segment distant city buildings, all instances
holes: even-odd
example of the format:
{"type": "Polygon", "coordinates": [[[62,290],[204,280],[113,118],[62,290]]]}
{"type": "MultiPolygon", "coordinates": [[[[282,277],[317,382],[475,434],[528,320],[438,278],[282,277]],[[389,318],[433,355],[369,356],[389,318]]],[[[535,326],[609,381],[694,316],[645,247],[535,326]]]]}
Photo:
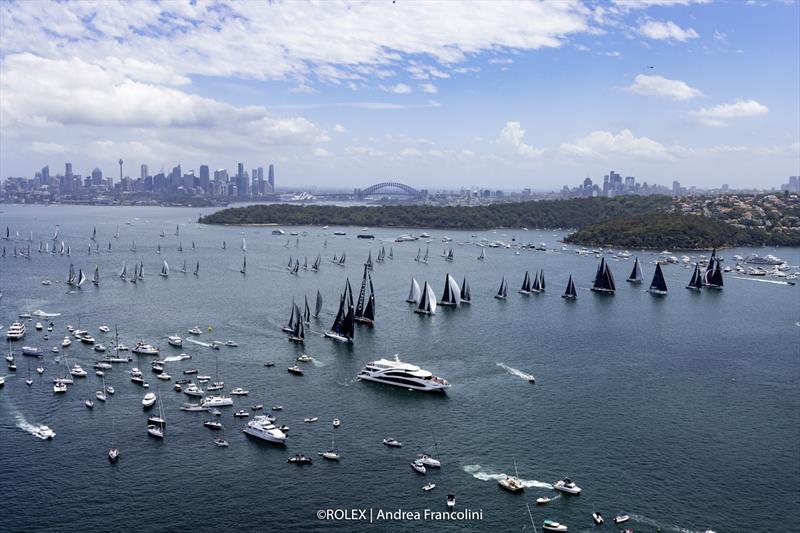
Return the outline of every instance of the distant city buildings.
{"type": "Polygon", "coordinates": [[[781,185],[781,190],[784,191],[797,193],[800,192],[800,176],[790,176],[787,184],[781,185]]]}

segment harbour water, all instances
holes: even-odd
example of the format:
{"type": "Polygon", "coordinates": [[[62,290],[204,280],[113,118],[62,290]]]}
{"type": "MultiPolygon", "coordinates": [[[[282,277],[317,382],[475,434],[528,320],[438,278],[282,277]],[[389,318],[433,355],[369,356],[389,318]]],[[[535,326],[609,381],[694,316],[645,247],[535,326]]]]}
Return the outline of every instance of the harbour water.
{"type": "MultiPolygon", "coordinates": [[[[361,228],[285,228],[287,236],[273,236],[269,227],[216,227],[196,224],[200,208],[13,206],[0,206],[0,228],[11,227],[6,257],[0,260],[0,323],[6,329],[22,311],[61,313],[46,343],[28,320],[26,340],[13,344],[18,369],[0,389],[0,477],[5,506],[2,531],[74,531],[175,530],[398,531],[532,530],[526,502],[540,531],[543,519],[559,520],[573,531],[592,531],[591,511],[602,511],[607,521],[622,510],[632,516],[628,524],[637,531],[791,531],[800,519],[800,288],[726,275],[724,291],[685,291],[692,270],[676,264],[663,267],[670,294],[659,298],[646,293],[657,253],[630,250],[642,260],[645,284],[633,287],[624,282],[633,261],[608,258],[618,286],[613,298],[589,292],[599,259],[561,250],[564,232],[512,230],[473,232],[428,230],[433,242],[388,242],[401,233],[421,234],[425,228],[370,229],[376,240],[355,239],[361,228]],[[59,346],[67,324],[89,330],[98,340],[110,345],[115,325],[128,347],[141,339],[160,346],[163,359],[186,351],[193,359],[166,363],[174,382],[189,367],[224,380],[226,391],[238,386],[250,391],[220,416],[230,448],[212,446],[215,434],[201,425],[210,415],[178,411],[188,398],[151,374],[148,357],[137,363],[162,401],[168,426],[162,442],[147,435],[142,388],[130,382],[126,365],[115,365],[104,377],[117,393],[90,411],[83,405],[101,385],[91,368],[98,354],[76,341],[60,354],[46,352],[42,377],[33,372],[38,360],[20,355],[21,345],[59,346]],[[347,276],[357,292],[368,251],[375,257],[382,243],[395,259],[375,264],[376,324],[373,330],[358,326],[352,347],[322,339],[322,331],[330,327],[347,276]],[[447,395],[432,395],[355,380],[365,362],[396,355],[451,381],[447,395]],[[444,511],[446,494],[457,495],[456,510],[483,510],[481,519],[432,521],[410,519],[372,524],[363,520],[319,520],[318,509],[444,511]],[[418,316],[405,301],[411,277],[430,282],[440,296],[446,272],[471,285],[473,303],[453,309],[439,307],[435,316],[418,316]],[[285,449],[253,440],[240,432],[247,420],[233,418],[233,410],[256,404],[283,405],[276,422],[291,426],[285,449]],[[303,347],[290,344],[279,328],[288,320],[292,299],[313,301],[318,288],[326,301],[321,318],[312,320],[303,347]],[[235,340],[240,346],[215,350],[187,341],[181,350],[167,345],[168,334],[186,336],[195,324],[203,330],[200,342],[235,340]],[[534,504],[562,476],[569,476],[584,489],[580,497],[561,496],[543,507],[534,504]],[[53,394],[52,378],[67,371],[64,355],[90,372],[61,395],[53,394]],[[547,244],[548,252],[487,248],[486,261],[477,261],[480,239],[547,244]],[[71,262],[89,277],[98,264],[101,284],[68,291],[64,281],[71,262]],[[527,297],[516,293],[525,272],[544,269],[548,291],[527,297]],[[443,466],[422,477],[408,463],[421,451],[437,452],[443,466]],[[39,241],[49,241],[57,224],[72,256],[37,253],[39,241]],[[144,262],[145,280],[135,285],[116,279],[122,263],[144,262]],[[501,490],[495,480],[515,470],[527,488],[522,497],[501,490]],[[329,463],[315,455],[330,445],[334,416],[343,422],[335,432],[341,462],[329,463]],[[322,254],[321,271],[286,272],[289,257],[312,260],[322,254]],[[301,377],[285,372],[301,352],[314,356],[301,377]],[[29,429],[45,423],[58,434],[52,441],[37,440],[29,429]],[[560,299],[570,273],[577,284],[577,302],[560,299]],[[286,462],[295,452],[314,456],[314,465],[301,467],[286,462]],[[493,299],[503,275],[510,281],[507,301],[493,299]],[[31,260],[10,257],[11,248],[31,244],[31,260]],[[112,440],[122,453],[117,465],[105,459],[112,440]],[[431,247],[429,264],[413,262],[418,248],[431,247]],[[86,252],[95,226],[101,254],[86,252]],[[246,237],[247,274],[241,275],[242,238],[246,237]],[[401,449],[381,445],[387,435],[404,443],[401,449]],[[157,276],[165,259],[173,269],[167,279],[157,276]],[[343,252],[348,255],[345,268],[328,261],[343,252]],[[445,246],[454,248],[454,262],[439,257],[445,246]],[[96,330],[103,323],[112,327],[109,336],[96,330]],[[430,493],[420,489],[429,481],[437,485],[430,493]],[[25,386],[29,363],[34,385],[25,386]],[[178,272],[185,259],[189,273],[178,272]]],[[[734,254],[770,253],[800,265],[800,249],[721,250],[729,265],[734,254]]]]}

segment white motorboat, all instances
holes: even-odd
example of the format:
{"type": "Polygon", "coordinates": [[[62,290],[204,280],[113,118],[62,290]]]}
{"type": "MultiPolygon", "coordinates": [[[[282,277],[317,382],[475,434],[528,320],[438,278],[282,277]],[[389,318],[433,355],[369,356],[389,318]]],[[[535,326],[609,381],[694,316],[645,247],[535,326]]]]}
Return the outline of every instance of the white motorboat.
{"type": "Polygon", "coordinates": [[[201,405],[208,408],[212,407],[229,406],[233,405],[233,400],[231,397],[222,395],[212,396],[207,397],[201,401],[201,405]]]}
{"type": "Polygon", "coordinates": [[[287,369],[288,372],[297,375],[303,375],[303,373],[304,373],[302,369],[296,365],[293,366],[288,368],[287,369]]]}
{"type": "Polygon", "coordinates": [[[95,340],[90,334],[89,336],[88,332],[80,336],[79,339],[82,343],[91,345],[95,344],[95,340]]]}
{"type": "Polygon", "coordinates": [[[313,423],[317,421],[318,421],[318,417],[307,417],[309,418],[304,418],[304,422],[307,423],[313,423]]]}
{"type": "Polygon", "coordinates": [[[258,416],[248,422],[246,427],[243,430],[244,433],[262,440],[278,444],[284,444],[287,437],[285,433],[274,425],[272,423],[266,416],[258,416]]]}
{"type": "Polygon", "coordinates": [[[118,449],[119,448],[114,448],[112,447],[108,452],[108,457],[109,461],[113,463],[117,461],[119,457],[120,453],[118,449]]]}
{"type": "Polygon", "coordinates": [[[157,397],[154,393],[147,393],[144,397],[142,401],[142,404],[144,408],[148,408],[154,405],[156,401],[157,397]]]}
{"type": "Polygon", "coordinates": [[[420,460],[416,460],[412,462],[411,461],[410,465],[412,469],[418,473],[422,474],[426,474],[427,471],[425,466],[420,460]]]}
{"type": "Polygon", "coordinates": [[[283,410],[283,406],[281,405],[275,405],[270,408],[274,411],[278,411],[283,410]]]}
{"type": "Polygon", "coordinates": [[[247,418],[251,415],[246,411],[242,409],[240,409],[234,413],[234,417],[247,418]]]}
{"type": "Polygon", "coordinates": [[[97,400],[105,402],[107,399],[107,397],[104,390],[99,390],[101,391],[96,391],[95,396],[97,400]]]}
{"type": "Polygon", "coordinates": [[[429,483],[421,488],[423,489],[421,490],[428,491],[432,490],[437,486],[433,483],[429,483]]]}
{"type": "Polygon", "coordinates": [[[249,391],[238,387],[231,390],[230,394],[233,395],[238,395],[242,396],[244,395],[248,395],[249,391]]]}
{"type": "Polygon", "coordinates": [[[110,331],[110,327],[106,325],[102,325],[98,327],[98,330],[103,333],[107,333],[110,331]]]}
{"type": "Polygon", "coordinates": [[[170,374],[164,373],[163,372],[155,376],[159,379],[164,380],[170,380],[171,378],[170,374]]]}
{"type": "Polygon", "coordinates": [[[519,480],[514,477],[507,476],[503,479],[498,480],[498,484],[503,488],[511,492],[515,493],[524,492],[524,486],[519,480]]]}
{"type": "Polygon", "coordinates": [[[42,374],[44,373],[44,368],[40,366],[36,368],[36,372],[41,375],[42,374]]]}
{"type": "Polygon", "coordinates": [[[423,463],[427,467],[441,468],[441,462],[438,460],[433,458],[430,454],[424,453],[417,453],[417,459],[423,463]]]}
{"type": "Polygon", "coordinates": [[[92,409],[94,406],[94,402],[90,400],[86,399],[84,403],[87,408],[92,409]]]}
{"type": "Polygon", "coordinates": [[[115,390],[113,386],[109,385],[105,387],[106,392],[110,395],[114,395],[115,394],[115,390]]]}
{"type": "Polygon", "coordinates": [[[227,340],[224,344],[228,347],[238,347],[239,345],[235,341],[231,340],[227,340]]]}
{"type": "Polygon", "coordinates": [[[223,429],[223,425],[219,421],[215,420],[208,420],[203,422],[204,427],[206,427],[210,429],[218,430],[222,430],[223,429]]]}
{"type": "Polygon", "coordinates": [[[52,429],[45,425],[40,425],[33,428],[33,434],[37,437],[43,440],[49,440],[55,438],[56,434],[52,429]]]}
{"type": "Polygon", "coordinates": [[[65,393],[67,390],[67,385],[66,383],[61,381],[56,381],[58,382],[54,383],[53,390],[54,393],[65,393]]]}
{"type": "Polygon", "coordinates": [[[25,335],[26,331],[25,324],[18,322],[13,322],[6,332],[6,336],[7,340],[17,340],[22,339],[25,335]]]}
{"type": "Polygon", "coordinates": [[[103,370],[96,370],[95,374],[99,377],[104,377],[105,373],[103,370]]]}
{"type": "Polygon", "coordinates": [[[580,495],[582,489],[569,479],[566,477],[556,482],[553,486],[554,489],[565,493],[576,495],[580,495]]]}
{"type": "Polygon", "coordinates": [[[180,410],[189,412],[193,412],[208,411],[208,408],[200,404],[185,403],[181,406],[180,410]]]}
{"type": "Polygon", "coordinates": [[[41,322],[37,322],[35,325],[35,329],[38,331],[44,330],[43,329],[44,327],[42,323],[41,322]]]}
{"type": "Polygon", "coordinates": [[[54,353],[60,353],[60,349],[56,346],[55,346],[51,348],[51,352],[54,353]]]}
{"type": "Polygon", "coordinates": [[[339,419],[338,418],[334,418],[332,422],[333,429],[334,428],[336,428],[340,427],[341,423],[339,419]]]}
{"type": "Polygon", "coordinates": [[[178,347],[182,347],[182,344],[183,340],[180,336],[176,335],[170,335],[168,338],[168,343],[173,346],[178,347]]]}
{"type": "Polygon", "coordinates": [[[413,364],[401,362],[396,354],[394,361],[386,359],[381,359],[368,363],[361,370],[357,376],[358,380],[365,380],[417,390],[437,392],[444,392],[451,386],[447,381],[413,364]]]}
{"type": "Polygon", "coordinates": [[[387,437],[383,439],[383,444],[384,444],[390,447],[401,447],[402,443],[398,441],[391,437],[387,437]]]}
{"type": "Polygon", "coordinates": [[[78,377],[85,377],[88,375],[86,371],[79,365],[75,363],[70,370],[70,374],[73,376],[78,377]]]}
{"type": "Polygon", "coordinates": [[[314,361],[312,357],[306,354],[300,354],[302,355],[298,356],[296,360],[299,362],[309,362],[314,361]]]}
{"type": "Polygon", "coordinates": [[[193,384],[191,384],[182,391],[189,396],[200,397],[204,396],[205,392],[200,388],[193,384]]]}
{"type": "Polygon", "coordinates": [[[455,507],[456,501],[455,495],[451,494],[447,496],[446,503],[448,508],[451,509],[455,507]]]}
{"type": "Polygon", "coordinates": [[[132,351],[137,354],[144,355],[159,355],[159,348],[151,345],[143,341],[139,341],[136,345],[132,351]]]}
{"type": "Polygon", "coordinates": [[[218,447],[229,447],[229,445],[228,441],[222,438],[215,438],[213,441],[214,445],[218,447]]]}
{"type": "Polygon", "coordinates": [[[103,361],[97,361],[93,366],[93,368],[98,369],[107,370],[112,368],[112,366],[110,363],[103,361]]]}
{"type": "Polygon", "coordinates": [[[201,329],[197,326],[195,326],[188,330],[188,331],[190,334],[195,335],[201,335],[202,333],[201,329]]]}
{"type": "Polygon", "coordinates": [[[598,512],[592,512],[592,517],[594,521],[597,525],[601,525],[604,523],[604,519],[600,513],[598,512]]]}
{"type": "Polygon", "coordinates": [[[212,392],[216,391],[221,390],[224,388],[224,382],[214,382],[206,388],[207,393],[208,392],[212,392]]]}
{"type": "Polygon", "coordinates": [[[569,531],[567,526],[556,521],[549,520],[545,520],[542,525],[542,529],[546,531],[551,531],[562,532],[569,531]]]}
{"type": "Polygon", "coordinates": [[[101,353],[106,351],[106,347],[102,344],[95,344],[93,348],[95,352],[101,352],[101,353]]]}
{"type": "Polygon", "coordinates": [[[540,505],[543,505],[548,503],[553,499],[547,496],[543,496],[538,498],[537,497],[536,503],[540,505]]]}
{"type": "Polygon", "coordinates": [[[615,516],[613,520],[615,524],[619,524],[622,523],[627,522],[630,518],[627,514],[621,513],[619,515],[615,516]]]}

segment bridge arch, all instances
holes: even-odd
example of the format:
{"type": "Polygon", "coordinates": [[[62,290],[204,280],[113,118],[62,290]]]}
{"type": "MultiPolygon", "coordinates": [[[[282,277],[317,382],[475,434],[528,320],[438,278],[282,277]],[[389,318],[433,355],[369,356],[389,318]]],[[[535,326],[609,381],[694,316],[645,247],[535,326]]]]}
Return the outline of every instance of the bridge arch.
{"type": "Polygon", "coordinates": [[[412,196],[416,198],[422,197],[423,193],[408,185],[397,182],[382,182],[370,186],[366,188],[356,190],[356,195],[361,198],[377,194],[392,195],[399,195],[412,196]]]}

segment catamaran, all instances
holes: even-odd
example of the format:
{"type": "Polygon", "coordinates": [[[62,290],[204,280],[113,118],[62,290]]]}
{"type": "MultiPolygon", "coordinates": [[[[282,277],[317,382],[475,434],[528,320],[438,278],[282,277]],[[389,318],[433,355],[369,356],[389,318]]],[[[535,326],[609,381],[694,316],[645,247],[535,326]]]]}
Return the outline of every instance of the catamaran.
{"type": "Polygon", "coordinates": [[[626,281],[630,283],[638,284],[642,283],[643,279],[641,268],[637,257],[635,260],[631,273],[626,281]]]}
{"type": "Polygon", "coordinates": [[[666,295],[668,291],[666,283],[661,267],[662,266],[657,262],[653,278],[650,285],[649,290],[650,293],[658,295],[666,295]]]}

